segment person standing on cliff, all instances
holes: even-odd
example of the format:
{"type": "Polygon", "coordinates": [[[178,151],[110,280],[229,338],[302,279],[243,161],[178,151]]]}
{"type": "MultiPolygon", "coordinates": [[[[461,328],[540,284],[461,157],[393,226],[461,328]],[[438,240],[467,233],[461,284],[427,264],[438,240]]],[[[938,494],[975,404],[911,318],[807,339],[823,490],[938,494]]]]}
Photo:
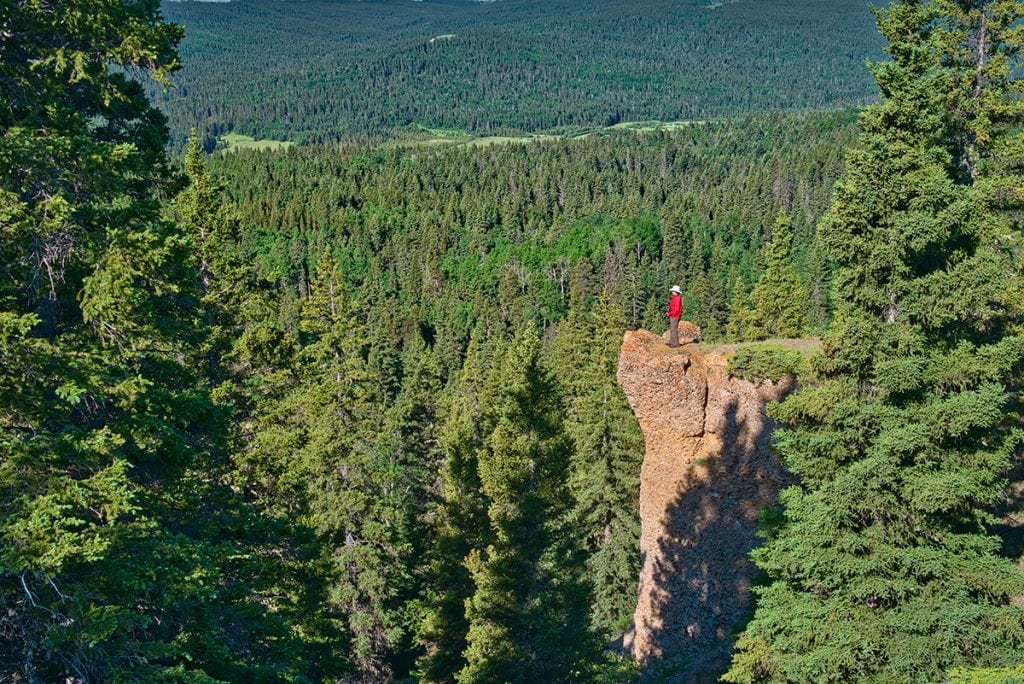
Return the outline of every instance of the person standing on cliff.
{"type": "Polygon", "coordinates": [[[677,284],[670,289],[671,295],[667,313],[670,324],[670,337],[668,342],[668,346],[674,348],[680,346],[679,341],[678,330],[679,322],[682,316],[683,310],[683,306],[681,294],[681,289],[677,284]]]}

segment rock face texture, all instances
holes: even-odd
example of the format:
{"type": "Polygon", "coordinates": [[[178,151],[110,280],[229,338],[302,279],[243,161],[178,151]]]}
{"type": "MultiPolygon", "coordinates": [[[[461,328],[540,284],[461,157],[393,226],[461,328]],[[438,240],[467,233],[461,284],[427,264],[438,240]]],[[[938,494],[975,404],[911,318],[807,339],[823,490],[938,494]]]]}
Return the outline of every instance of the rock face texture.
{"type": "Polygon", "coordinates": [[[764,411],[765,402],[782,398],[790,388],[787,382],[756,384],[726,375],[727,356],[736,347],[707,348],[693,344],[670,350],[660,337],[644,331],[627,332],[620,354],[618,378],[639,421],[646,443],[640,490],[642,566],[634,621],[624,643],[648,672],[658,671],[657,680],[673,682],[713,681],[729,663],[732,634],[751,608],[750,584],[757,571],[747,556],[756,543],[755,531],[760,510],[775,503],[777,491],[791,480],[768,448],[772,426],[764,411]]]}

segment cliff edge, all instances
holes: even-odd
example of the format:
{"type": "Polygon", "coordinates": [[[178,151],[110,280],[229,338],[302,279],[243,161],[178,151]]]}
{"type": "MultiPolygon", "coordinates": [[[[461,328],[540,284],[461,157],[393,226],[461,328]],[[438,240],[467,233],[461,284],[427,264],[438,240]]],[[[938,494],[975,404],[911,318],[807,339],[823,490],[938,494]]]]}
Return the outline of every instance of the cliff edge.
{"type": "MultiPolygon", "coordinates": [[[[773,426],[763,411],[766,402],[782,398],[790,388],[789,382],[757,384],[727,375],[727,359],[737,346],[687,345],[672,350],[661,337],[645,331],[627,331],[620,353],[618,379],[641,426],[646,444],[640,485],[641,567],[638,603],[625,646],[650,671],[659,670],[659,681],[688,682],[715,678],[728,663],[733,635],[751,608],[750,585],[757,571],[747,556],[756,543],[755,531],[760,510],[775,503],[777,490],[791,481],[768,447],[773,426]]],[[[780,341],[785,346],[805,346],[805,341],[780,341]]]]}

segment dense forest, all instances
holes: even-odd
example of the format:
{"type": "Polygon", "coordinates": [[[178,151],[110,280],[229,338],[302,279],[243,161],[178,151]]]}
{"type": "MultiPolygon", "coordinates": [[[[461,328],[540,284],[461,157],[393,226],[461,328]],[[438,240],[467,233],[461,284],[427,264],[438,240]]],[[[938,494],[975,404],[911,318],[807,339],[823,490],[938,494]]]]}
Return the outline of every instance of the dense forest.
{"type": "Polygon", "coordinates": [[[839,29],[871,22],[846,4],[732,3],[717,7],[662,2],[617,14],[610,3],[388,3],[250,3],[164,5],[168,16],[200,16],[181,71],[176,49],[184,30],[161,19],[159,0],[3,1],[0,25],[0,680],[15,682],[628,682],[649,677],[618,648],[635,606],[639,551],[638,486],[644,439],[614,376],[623,330],[664,330],[667,287],[682,285],[686,312],[709,342],[823,335],[823,348],[801,363],[801,389],[769,410],[782,425],[775,448],[797,481],[763,517],[756,610],[738,632],[729,681],[1015,681],[1024,666],[1024,557],[996,525],[1020,483],[1020,382],[1024,301],[1020,278],[1022,181],[1021,1],[896,2],[876,16],[882,37],[852,41],[839,29]],[[445,144],[373,139],[410,122],[504,132],[599,124],[636,117],[708,119],[664,131],[603,130],[572,138],[498,144],[445,144]],[[412,115],[413,89],[359,110],[346,87],[391,93],[411,50],[439,90],[424,122],[412,115]],[[206,155],[204,136],[230,129],[334,144],[206,155]],[[729,67],[721,90],[694,81],[708,109],[685,110],[665,84],[713,54],[729,67]],[[179,104],[151,102],[140,78],[181,84],[179,104]],[[889,59],[865,73],[852,49],[885,39],[889,59]],[[862,101],[876,88],[883,100],[860,111],[773,113],[862,101]],[[489,63],[441,52],[486,45],[489,63]],[[498,78],[527,58],[533,82],[498,78]],[[253,50],[269,23],[291,36],[253,50]],[[205,127],[179,145],[197,110],[205,127]],[[338,25],[340,10],[370,18],[338,25]],[[367,70],[362,85],[338,65],[367,70]],[[565,63],[575,53],[594,71],[565,63]],[[425,45],[433,32],[457,37],[425,45]],[[610,100],[580,98],[591,87],[610,100]],[[230,42],[222,32],[246,19],[230,42]]]}
{"type": "Polygon", "coordinates": [[[704,327],[706,340],[724,340],[732,316],[735,327],[744,310],[728,293],[751,292],[762,273],[769,240],[780,211],[793,238],[791,266],[802,279],[807,324],[801,332],[824,329],[828,314],[826,263],[815,243],[815,222],[827,208],[830,189],[842,170],[842,146],[855,135],[851,113],[800,117],[770,117],[691,126],[674,132],[618,133],[573,140],[512,145],[302,148],[273,153],[240,152],[214,157],[211,167],[225,182],[244,229],[238,241],[246,256],[266,277],[279,279],[291,297],[301,298],[324,250],[331,251],[351,288],[371,292],[366,305],[403,312],[402,317],[444,348],[443,359],[457,359],[474,325],[492,316],[515,327],[525,321],[552,332],[570,308],[573,286],[588,300],[606,291],[629,327],[663,325],[665,283],[677,282],[684,288],[687,315],[704,327]]]}
{"type": "Polygon", "coordinates": [[[185,68],[172,78],[177,88],[150,90],[168,117],[177,148],[193,126],[213,138],[230,131],[260,138],[315,142],[415,135],[421,127],[465,130],[481,135],[590,128],[637,120],[699,120],[782,110],[818,110],[862,104],[878,93],[864,67],[865,59],[880,57],[880,40],[862,0],[752,0],[723,4],[692,0],[645,0],[624,2],[601,0],[503,0],[486,4],[459,0],[379,0],[372,2],[244,0],[227,3],[164,2],[166,17],[188,28],[180,50],[185,68]]]}

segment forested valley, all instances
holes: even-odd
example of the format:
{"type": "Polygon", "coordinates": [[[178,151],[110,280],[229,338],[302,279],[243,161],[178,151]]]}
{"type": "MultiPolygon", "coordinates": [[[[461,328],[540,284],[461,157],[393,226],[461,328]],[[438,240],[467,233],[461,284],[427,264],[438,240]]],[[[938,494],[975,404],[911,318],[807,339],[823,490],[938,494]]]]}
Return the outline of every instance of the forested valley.
{"type": "Polygon", "coordinates": [[[209,149],[225,133],[299,142],[430,137],[437,132],[467,131],[475,135],[517,135],[541,131],[575,132],[631,121],[701,120],[782,111],[825,110],[864,104],[878,93],[863,63],[880,56],[881,42],[862,0],[707,3],[703,0],[611,2],[600,0],[505,0],[483,3],[460,0],[379,0],[368,2],[245,0],[241,2],[164,2],[166,17],[189,28],[180,48],[184,68],[172,77],[176,88],[151,87],[150,92],[169,118],[174,144],[179,150],[191,128],[197,127],[209,149]]]}
{"type": "Polygon", "coordinates": [[[0,32],[0,682],[659,682],[620,649],[636,605],[639,540],[638,486],[645,441],[615,375],[624,330],[665,331],[667,288],[676,283],[704,344],[821,336],[825,342],[799,364],[801,390],[768,410],[780,426],[775,450],[797,480],[763,516],[756,611],[736,631],[736,655],[724,681],[1018,682],[1024,675],[1024,552],[1019,401],[1024,297],[1019,276],[1024,151],[1019,73],[1021,1],[896,1],[876,17],[856,3],[533,3],[353,3],[241,1],[226,4],[3,0],[0,32]],[[276,150],[211,150],[230,131],[307,143],[276,150]],[[563,132],[539,139],[438,141],[429,127],[452,127],[471,134],[563,132]],[[611,123],[651,118],[693,120],[669,127],[605,128],[611,123]],[[256,49],[268,21],[293,38],[256,49]],[[713,85],[695,63],[721,61],[713,85]]]}

